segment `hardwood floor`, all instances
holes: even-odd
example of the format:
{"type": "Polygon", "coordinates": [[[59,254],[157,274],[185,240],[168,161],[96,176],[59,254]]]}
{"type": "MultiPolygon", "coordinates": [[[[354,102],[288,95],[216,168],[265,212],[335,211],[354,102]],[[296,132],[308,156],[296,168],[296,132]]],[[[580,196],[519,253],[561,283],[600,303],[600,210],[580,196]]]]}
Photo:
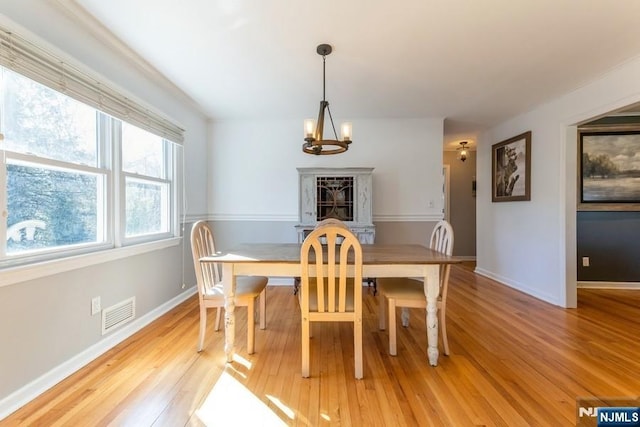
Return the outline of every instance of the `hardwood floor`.
{"type": "Polygon", "coordinates": [[[237,362],[224,366],[223,333],[209,330],[203,353],[197,353],[198,312],[197,299],[192,298],[4,420],[0,425],[147,426],[257,425],[450,426],[494,425],[515,426],[567,426],[576,424],[576,397],[612,396],[629,397],[640,395],[640,291],[579,290],[579,308],[566,310],[540,301],[473,273],[469,265],[452,268],[447,318],[451,356],[441,356],[437,368],[427,365],[424,311],[411,311],[411,327],[398,329],[398,357],[388,356],[388,334],[377,329],[378,298],[365,289],[364,320],[364,380],[353,379],[353,331],[348,324],[315,325],[312,342],[311,379],[301,378],[300,312],[290,287],[268,288],[267,331],[256,330],[256,354],[246,354],[246,319],[243,309],[238,309],[237,362]]]}

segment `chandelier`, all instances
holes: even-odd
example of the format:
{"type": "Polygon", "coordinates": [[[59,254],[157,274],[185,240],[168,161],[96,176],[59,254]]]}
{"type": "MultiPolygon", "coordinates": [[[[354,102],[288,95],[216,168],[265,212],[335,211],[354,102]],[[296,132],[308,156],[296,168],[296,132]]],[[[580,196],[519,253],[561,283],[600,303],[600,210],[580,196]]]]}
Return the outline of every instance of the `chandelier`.
{"type": "Polygon", "coordinates": [[[460,150],[460,160],[463,162],[467,159],[468,151],[467,147],[465,146],[469,143],[466,141],[462,141],[464,142],[460,142],[461,147],[457,149],[460,150]]]}
{"type": "Polygon", "coordinates": [[[317,46],[317,53],[323,57],[323,98],[320,105],[317,122],[312,119],[306,119],[304,122],[304,133],[306,142],[302,144],[302,149],[305,153],[317,155],[325,155],[338,154],[347,151],[352,138],[352,125],[348,122],[341,125],[341,133],[342,139],[338,140],[337,134],[331,113],[329,103],[325,98],[325,80],[326,56],[332,52],[332,47],[327,44],[321,44],[317,46]],[[328,112],[329,118],[335,139],[324,139],[323,134],[324,126],[325,110],[328,112]]]}

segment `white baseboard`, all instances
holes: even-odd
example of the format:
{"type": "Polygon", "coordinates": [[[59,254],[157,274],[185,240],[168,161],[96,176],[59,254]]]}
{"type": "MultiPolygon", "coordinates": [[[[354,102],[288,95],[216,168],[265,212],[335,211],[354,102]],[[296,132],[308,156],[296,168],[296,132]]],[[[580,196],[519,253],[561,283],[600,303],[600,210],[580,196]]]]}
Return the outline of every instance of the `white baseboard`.
{"type": "Polygon", "coordinates": [[[193,295],[198,291],[194,286],[141,317],[132,321],[95,344],[26,385],[4,398],[0,402],[0,421],[26,404],[70,375],[74,373],[152,322],[193,295]]]}
{"type": "Polygon", "coordinates": [[[476,267],[474,270],[475,273],[488,278],[519,291],[544,301],[558,306],[562,306],[561,302],[554,296],[529,287],[523,284],[481,268],[476,267]]]}
{"type": "Polygon", "coordinates": [[[611,289],[640,290],[640,282],[612,282],[590,281],[578,281],[577,284],[577,288],[594,289],[611,289]]]}

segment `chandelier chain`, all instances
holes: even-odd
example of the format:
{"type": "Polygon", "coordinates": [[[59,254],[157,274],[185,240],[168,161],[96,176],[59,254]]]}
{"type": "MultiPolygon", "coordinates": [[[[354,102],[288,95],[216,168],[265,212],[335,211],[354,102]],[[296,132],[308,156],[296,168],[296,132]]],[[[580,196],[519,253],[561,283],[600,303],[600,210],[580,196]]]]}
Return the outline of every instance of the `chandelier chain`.
{"type": "Polygon", "coordinates": [[[323,55],[323,101],[326,101],[326,55],[323,55]]]}

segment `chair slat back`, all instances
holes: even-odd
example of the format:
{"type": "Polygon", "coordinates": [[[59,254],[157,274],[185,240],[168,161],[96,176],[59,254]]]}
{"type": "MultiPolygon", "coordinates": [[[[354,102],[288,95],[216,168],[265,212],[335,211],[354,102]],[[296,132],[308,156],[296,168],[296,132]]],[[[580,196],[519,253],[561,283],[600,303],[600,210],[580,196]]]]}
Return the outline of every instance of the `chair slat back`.
{"type": "Polygon", "coordinates": [[[338,225],[345,228],[348,228],[346,224],[343,221],[336,218],[327,218],[323,220],[322,220],[316,224],[315,228],[318,228],[329,225],[338,225]]]}
{"type": "Polygon", "coordinates": [[[321,313],[344,313],[347,309],[347,292],[354,291],[354,311],[358,311],[362,302],[362,249],[356,236],[347,228],[340,224],[327,224],[313,230],[305,239],[301,248],[301,304],[303,312],[309,313],[309,280],[316,280],[317,311],[321,313]],[[348,279],[352,275],[355,286],[347,287],[348,279]]]}
{"type": "Polygon", "coordinates": [[[446,220],[442,220],[437,223],[432,232],[430,240],[430,247],[437,251],[448,255],[452,255],[454,239],[453,230],[450,224],[446,220]]]}
{"type": "MultiPolygon", "coordinates": [[[[454,236],[453,230],[450,224],[446,220],[442,220],[437,223],[432,232],[430,239],[430,247],[433,249],[450,256],[453,252],[454,236]]],[[[441,289],[448,279],[450,268],[450,264],[440,264],[440,285],[441,289]]]]}
{"type": "Polygon", "coordinates": [[[213,234],[211,229],[207,222],[203,221],[197,221],[193,226],[191,232],[191,243],[194,266],[199,294],[203,295],[221,281],[221,266],[217,263],[200,263],[199,259],[206,256],[210,256],[216,254],[213,234]]]}

